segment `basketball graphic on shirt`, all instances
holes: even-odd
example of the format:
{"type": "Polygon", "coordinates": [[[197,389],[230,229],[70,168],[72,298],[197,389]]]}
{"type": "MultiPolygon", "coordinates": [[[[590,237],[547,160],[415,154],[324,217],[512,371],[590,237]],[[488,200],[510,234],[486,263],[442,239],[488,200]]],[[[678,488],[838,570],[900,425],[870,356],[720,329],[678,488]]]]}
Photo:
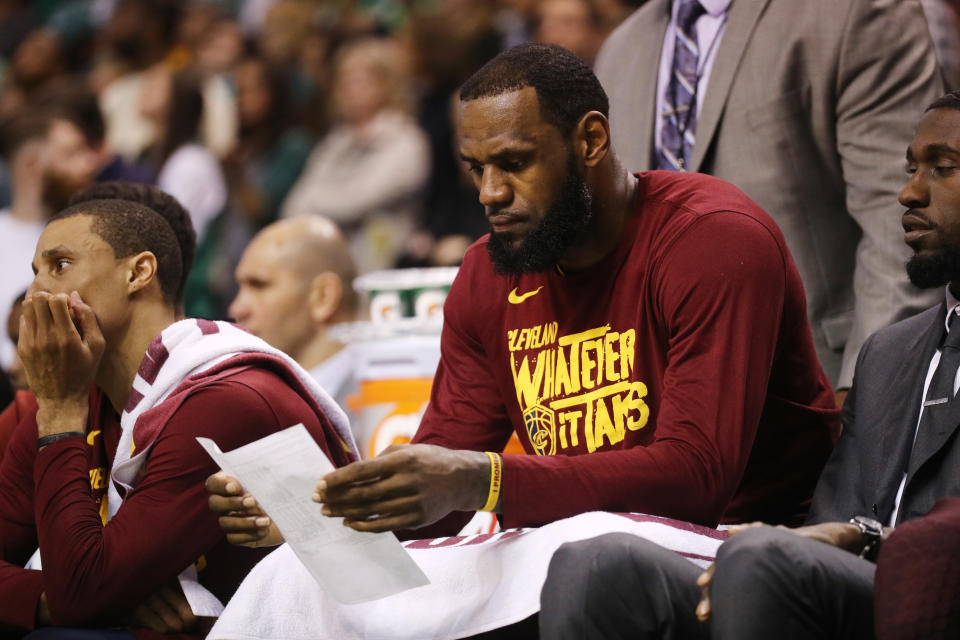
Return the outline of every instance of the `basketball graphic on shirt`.
{"type": "Polygon", "coordinates": [[[524,411],[524,420],[529,437],[537,455],[554,455],[556,451],[555,428],[555,419],[553,411],[545,407],[538,405],[524,411]]]}

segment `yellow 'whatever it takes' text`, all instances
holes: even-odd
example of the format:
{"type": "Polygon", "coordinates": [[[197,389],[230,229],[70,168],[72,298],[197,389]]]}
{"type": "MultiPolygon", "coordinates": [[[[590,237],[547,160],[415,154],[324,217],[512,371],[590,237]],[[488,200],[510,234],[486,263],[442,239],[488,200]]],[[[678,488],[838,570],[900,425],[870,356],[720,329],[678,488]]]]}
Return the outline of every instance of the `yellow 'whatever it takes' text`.
{"type": "Polygon", "coordinates": [[[527,328],[508,330],[506,335],[515,389],[529,438],[538,455],[553,455],[566,449],[580,447],[581,440],[589,454],[608,444],[614,445],[624,440],[627,431],[635,431],[645,427],[649,418],[649,408],[643,399],[648,393],[644,382],[632,381],[636,335],[634,328],[623,332],[612,331],[609,325],[559,337],[557,322],[552,322],[527,328]]]}

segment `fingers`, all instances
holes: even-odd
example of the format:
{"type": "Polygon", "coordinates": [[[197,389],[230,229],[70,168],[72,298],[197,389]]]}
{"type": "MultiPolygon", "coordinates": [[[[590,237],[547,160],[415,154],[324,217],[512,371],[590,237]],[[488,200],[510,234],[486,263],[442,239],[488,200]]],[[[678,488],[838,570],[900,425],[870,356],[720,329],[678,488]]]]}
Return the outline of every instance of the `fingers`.
{"type": "Polygon", "coordinates": [[[165,620],[158,615],[149,607],[144,604],[135,608],[132,614],[132,626],[145,628],[160,633],[170,633],[176,631],[169,626],[165,620]]]}
{"type": "Polygon", "coordinates": [[[424,516],[420,496],[413,495],[392,499],[356,505],[337,505],[323,504],[323,514],[330,517],[343,517],[349,520],[365,520],[396,516],[409,513],[413,513],[420,517],[424,516]]]}
{"type": "Polygon", "coordinates": [[[180,588],[174,588],[166,587],[160,590],[159,595],[163,600],[175,613],[181,622],[182,630],[187,631],[191,629],[197,624],[198,620],[191,608],[188,601],[180,588]]]}
{"type": "Polygon", "coordinates": [[[32,298],[26,298],[22,304],[21,309],[21,317],[19,331],[18,350],[22,359],[26,361],[30,350],[34,347],[36,340],[37,326],[36,311],[32,298]]]}
{"type": "Polygon", "coordinates": [[[357,531],[366,532],[381,532],[394,531],[400,529],[406,529],[415,528],[423,524],[420,515],[415,512],[403,513],[405,514],[394,515],[367,520],[356,520],[344,519],[343,524],[357,531]]]}
{"type": "Polygon", "coordinates": [[[268,516],[263,515],[257,516],[244,516],[232,515],[219,517],[218,521],[221,528],[226,534],[227,540],[230,544],[241,546],[256,546],[267,538],[270,532],[271,521],[268,516]]]}
{"type": "Polygon", "coordinates": [[[243,491],[239,482],[234,478],[222,470],[208,477],[205,483],[205,490],[212,495],[227,496],[237,496],[241,495],[243,491]]]}
{"type": "MultiPolygon", "coordinates": [[[[350,488],[350,485],[368,483],[387,478],[399,472],[415,470],[418,466],[417,450],[412,445],[395,445],[391,451],[382,453],[373,459],[355,462],[330,472],[321,479],[317,487],[317,492],[323,498],[329,499],[330,495],[350,488]]],[[[426,445],[416,445],[422,447],[426,445]]]]}
{"type": "Polygon", "coordinates": [[[417,488],[410,483],[410,476],[405,474],[392,476],[370,482],[361,483],[327,489],[321,493],[319,490],[311,496],[315,502],[320,502],[336,510],[352,507],[367,506],[395,498],[412,495],[417,492],[417,488]]]}
{"type": "Polygon", "coordinates": [[[135,613],[139,623],[146,623],[149,628],[165,633],[174,632],[179,632],[184,630],[183,622],[176,608],[167,602],[166,598],[161,595],[162,591],[152,596],[142,603],[135,613]]]}
{"type": "Polygon", "coordinates": [[[697,579],[697,584],[701,587],[702,591],[701,598],[697,606],[696,611],[697,618],[701,621],[705,621],[709,619],[711,612],[711,607],[709,587],[715,570],[715,564],[711,564],[697,579]]]}
{"type": "Polygon", "coordinates": [[[765,522],[755,521],[754,522],[737,524],[729,527],[728,532],[732,535],[751,529],[768,526],[765,522]]]}
{"type": "Polygon", "coordinates": [[[82,340],[92,352],[96,353],[103,350],[105,342],[96,317],[92,309],[85,303],[77,292],[73,291],[67,299],[69,309],[72,313],[72,317],[76,319],[76,326],[74,330],[78,330],[82,340]]]}

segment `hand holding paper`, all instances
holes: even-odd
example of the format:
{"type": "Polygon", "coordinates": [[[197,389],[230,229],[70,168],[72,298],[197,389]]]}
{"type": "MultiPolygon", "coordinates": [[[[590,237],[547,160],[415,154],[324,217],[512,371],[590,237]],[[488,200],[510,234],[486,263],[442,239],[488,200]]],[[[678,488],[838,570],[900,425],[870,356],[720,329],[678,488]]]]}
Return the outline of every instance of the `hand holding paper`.
{"type": "MultiPolygon", "coordinates": [[[[226,473],[236,479],[254,498],[257,506],[267,513],[300,560],[321,586],[340,602],[350,604],[374,600],[429,583],[426,577],[393,535],[362,533],[342,526],[342,519],[322,516],[321,506],[310,500],[318,478],[334,468],[301,424],[225,453],[212,441],[203,437],[196,439],[226,473]]],[[[244,498],[240,495],[240,504],[244,509],[244,498]]]]}
{"type": "Polygon", "coordinates": [[[267,515],[260,508],[254,497],[250,493],[245,493],[239,482],[225,472],[221,471],[207,478],[205,489],[210,495],[209,508],[219,515],[218,521],[221,527],[226,533],[228,542],[235,545],[253,548],[278,545],[284,542],[282,535],[267,515]]]}

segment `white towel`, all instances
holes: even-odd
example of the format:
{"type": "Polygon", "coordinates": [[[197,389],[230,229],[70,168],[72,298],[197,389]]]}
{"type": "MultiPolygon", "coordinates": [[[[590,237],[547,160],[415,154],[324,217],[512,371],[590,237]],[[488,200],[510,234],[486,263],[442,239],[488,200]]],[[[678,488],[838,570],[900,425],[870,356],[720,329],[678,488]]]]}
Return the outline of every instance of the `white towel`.
{"type": "MultiPolygon", "coordinates": [[[[252,355],[287,368],[322,409],[349,451],[358,452],[346,415],[337,404],[300,365],[287,355],[237,326],[226,322],[192,319],[185,319],[170,325],[151,342],[135,377],[128,402],[121,416],[122,431],[112,468],[108,492],[108,517],[112,518],[121,507],[122,499],[118,486],[123,488],[125,495],[135,487],[143,472],[150,450],[177,404],[169,403],[169,413],[162,406],[164,401],[179,389],[202,383],[207,373],[216,374],[233,361],[250,363],[252,355]]],[[[179,575],[179,581],[195,614],[199,616],[217,616],[222,608],[218,600],[198,583],[196,571],[192,565],[179,575]]]]}
{"type": "Polygon", "coordinates": [[[551,556],[561,544],[612,532],[632,533],[674,550],[703,568],[713,561],[717,548],[727,536],[725,532],[654,516],[592,512],[566,519],[535,529],[520,529],[488,534],[407,542],[404,546],[431,581],[428,585],[375,601],[356,605],[340,605],[319,587],[286,544],[265,558],[250,572],[208,635],[208,640],[348,640],[355,638],[374,640],[445,640],[473,635],[523,620],[538,611],[540,594],[551,556]]]}
{"type": "Polygon", "coordinates": [[[302,367],[287,355],[237,326],[227,322],[192,319],[186,319],[172,324],[153,340],[135,377],[129,401],[121,416],[122,432],[112,467],[108,496],[109,516],[115,515],[122,501],[117,485],[128,491],[136,485],[158,432],[141,433],[157,427],[138,420],[144,413],[160,404],[191,377],[198,376],[229,359],[242,354],[259,353],[282,360],[296,375],[327,415],[340,437],[352,452],[358,451],[345,413],[302,367]],[[138,443],[134,454],[132,445],[138,443]]]}

